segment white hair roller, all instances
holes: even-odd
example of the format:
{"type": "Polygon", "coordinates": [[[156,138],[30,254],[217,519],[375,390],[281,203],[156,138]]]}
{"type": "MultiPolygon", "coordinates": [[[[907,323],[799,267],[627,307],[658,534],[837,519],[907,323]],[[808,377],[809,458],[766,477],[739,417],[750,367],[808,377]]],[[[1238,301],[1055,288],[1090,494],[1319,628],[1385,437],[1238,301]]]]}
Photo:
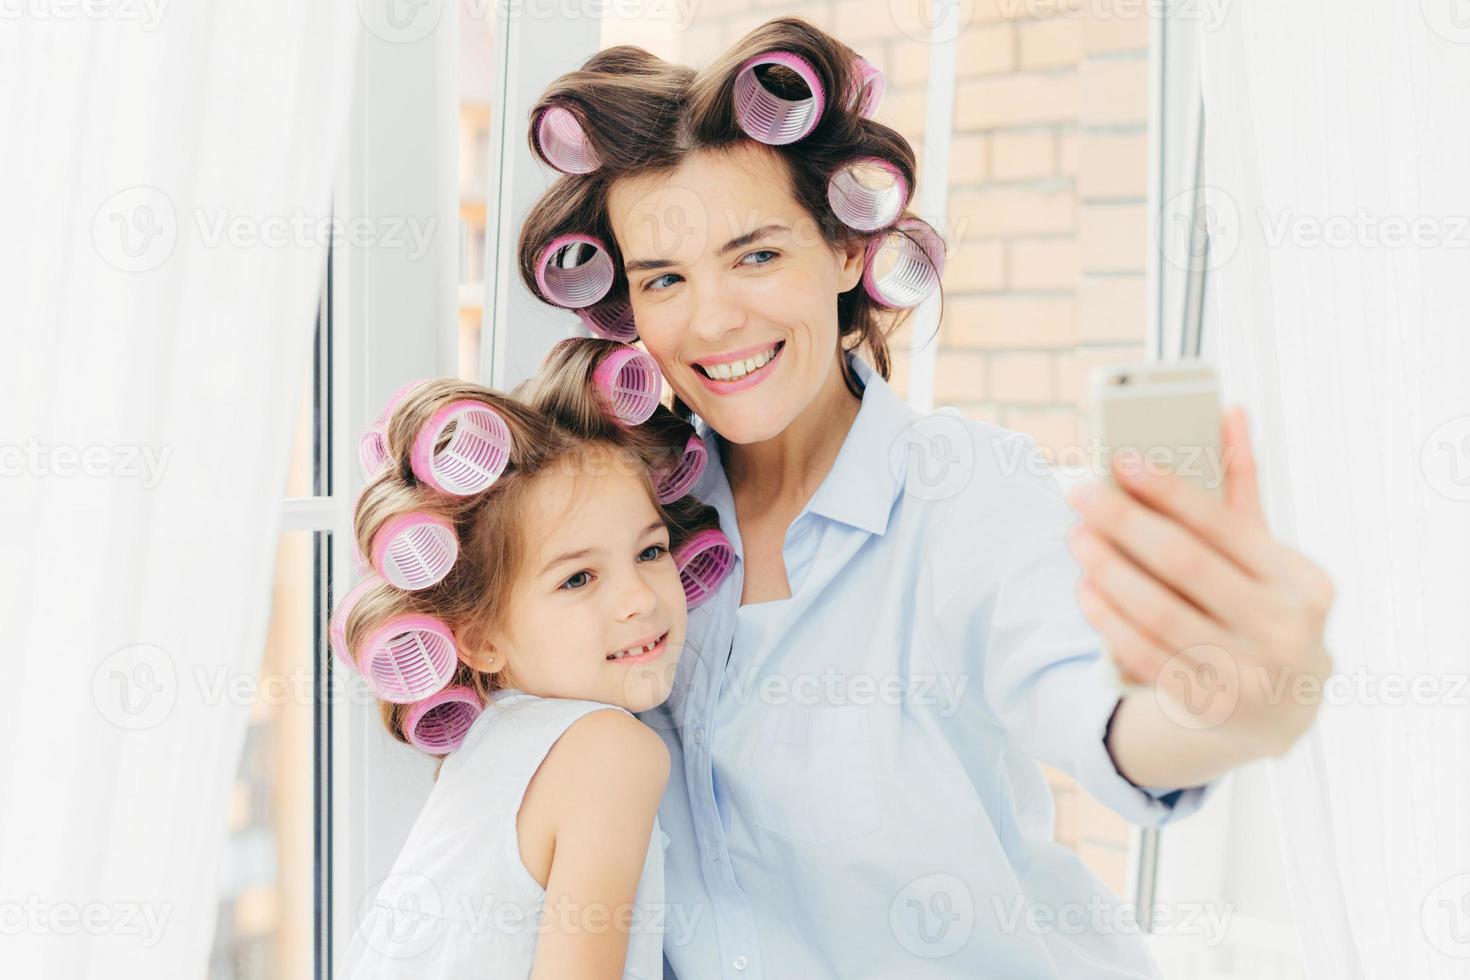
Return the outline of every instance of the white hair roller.
{"type": "Polygon", "coordinates": [[[908,205],[910,188],[898,167],[888,161],[873,156],[851,161],[836,170],[829,179],[827,197],[835,215],[845,224],[858,231],[871,232],[887,227],[897,220],[908,205]]]}
{"type": "Polygon", "coordinates": [[[605,355],[594,369],[593,380],[600,390],[618,421],[625,426],[639,425],[651,417],[658,405],[662,382],[656,363],[646,352],[630,346],[624,346],[605,355]]]}
{"type": "Polygon", "coordinates": [[[749,58],[739,69],[734,84],[734,108],[737,121],[744,132],[755,140],[770,145],[783,145],[799,141],[814,129],[823,115],[826,97],[821,81],[814,67],[804,58],[791,52],[775,51],[749,58]],[[809,95],[804,99],[790,100],[777,95],[765,87],[756,70],[767,66],[778,66],[794,72],[807,88],[809,95]]]}
{"type": "Polygon", "coordinates": [[[388,581],[399,588],[410,591],[426,588],[437,584],[446,576],[458,556],[458,541],[453,526],[444,518],[424,512],[411,512],[391,518],[375,534],[372,541],[372,566],[388,581]]]}
{"type": "Polygon", "coordinates": [[[510,459],[511,437],[509,429],[501,415],[490,406],[476,399],[460,399],[446,404],[437,410],[418,431],[411,452],[411,467],[416,477],[422,482],[444,493],[465,496],[486,490],[502,474],[510,459]],[[447,443],[439,447],[446,432],[450,434],[447,443]]]}
{"type": "Polygon", "coordinates": [[[867,292],[879,303],[892,308],[909,308],[919,304],[938,288],[944,267],[945,249],[942,239],[930,225],[916,217],[899,221],[893,230],[869,243],[863,281],[867,292]],[[877,272],[879,258],[892,258],[892,265],[880,276],[877,272]]]}
{"type": "Polygon", "coordinates": [[[561,106],[552,105],[540,111],[532,127],[533,144],[541,159],[555,169],[565,174],[576,175],[591,173],[601,167],[601,160],[592,146],[580,121],[572,112],[561,106]]]}

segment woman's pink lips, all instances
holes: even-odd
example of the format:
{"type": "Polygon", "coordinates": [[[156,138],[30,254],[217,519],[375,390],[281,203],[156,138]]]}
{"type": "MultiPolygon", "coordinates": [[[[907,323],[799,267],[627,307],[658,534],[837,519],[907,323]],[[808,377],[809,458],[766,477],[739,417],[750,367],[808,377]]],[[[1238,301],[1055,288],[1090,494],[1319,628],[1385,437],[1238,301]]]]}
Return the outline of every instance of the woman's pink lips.
{"type": "Polygon", "coordinates": [[[624,665],[633,665],[649,662],[658,658],[665,652],[667,641],[667,632],[652,649],[646,653],[628,657],[618,658],[608,662],[624,665]]]}
{"type": "Polygon", "coordinates": [[[778,348],[776,355],[764,365],[737,381],[727,382],[715,380],[707,377],[696,368],[694,372],[703,385],[714,394],[726,395],[742,392],[762,382],[769,374],[784,353],[784,345],[778,348]]]}

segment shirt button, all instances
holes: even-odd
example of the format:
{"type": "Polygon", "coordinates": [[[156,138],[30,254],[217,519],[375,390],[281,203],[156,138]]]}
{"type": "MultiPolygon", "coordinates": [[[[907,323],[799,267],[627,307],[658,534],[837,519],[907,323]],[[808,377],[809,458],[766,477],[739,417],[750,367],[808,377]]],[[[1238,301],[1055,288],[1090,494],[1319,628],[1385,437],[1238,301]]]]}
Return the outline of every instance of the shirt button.
{"type": "Polygon", "coordinates": [[[744,970],[748,964],[748,960],[746,956],[742,955],[737,955],[732,962],[736,970],[744,970]]]}
{"type": "Polygon", "coordinates": [[[702,729],[696,729],[693,736],[693,739],[696,745],[702,745],[704,741],[704,735],[702,729]]]}

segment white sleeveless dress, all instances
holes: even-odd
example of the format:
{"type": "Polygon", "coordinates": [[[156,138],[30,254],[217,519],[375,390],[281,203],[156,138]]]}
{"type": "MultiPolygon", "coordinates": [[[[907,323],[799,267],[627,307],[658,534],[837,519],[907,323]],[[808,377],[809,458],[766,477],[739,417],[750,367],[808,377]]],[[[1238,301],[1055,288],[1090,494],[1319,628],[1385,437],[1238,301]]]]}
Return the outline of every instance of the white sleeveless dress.
{"type": "MultiPolygon", "coordinates": [[[[584,700],[549,699],[514,690],[496,692],[490,705],[475,721],[460,748],[446,758],[436,782],[389,874],[364,912],[337,975],[340,980],[440,980],[521,980],[531,973],[545,893],[522,863],[515,820],[528,783],[557,739],[578,719],[598,709],[626,710],[617,706],[584,700]]],[[[656,819],[637,890],[624,975],[625,980],[657,980],[663,976],[664,900],[664,852],[669,840],[656,819]]],[[[599,927],[615,928],[605,917],[599,927]]],[[[589,929],[600,924],[588,917],[589,929]]]]}

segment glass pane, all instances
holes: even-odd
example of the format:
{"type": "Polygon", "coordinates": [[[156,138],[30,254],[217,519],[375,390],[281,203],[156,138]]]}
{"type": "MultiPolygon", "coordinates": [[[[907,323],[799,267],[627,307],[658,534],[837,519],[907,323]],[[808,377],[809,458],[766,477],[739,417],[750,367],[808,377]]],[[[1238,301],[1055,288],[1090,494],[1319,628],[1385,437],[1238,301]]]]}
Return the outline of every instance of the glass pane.
{"type": "Polygon", "coordinates": [[[279,539],[270,623],[260,671],[254,685],[232,685],[232,690],[249,699],[249,721],[231,800],[227,840],[220,857],[217,924],[209,971],[210,980],[311,980],[314,970],[315,791],[317,768],[314,732],[319,627],[316,595],[318,547],[327,547],[329,534],[303,531],[283,534],[279,539]]]}

